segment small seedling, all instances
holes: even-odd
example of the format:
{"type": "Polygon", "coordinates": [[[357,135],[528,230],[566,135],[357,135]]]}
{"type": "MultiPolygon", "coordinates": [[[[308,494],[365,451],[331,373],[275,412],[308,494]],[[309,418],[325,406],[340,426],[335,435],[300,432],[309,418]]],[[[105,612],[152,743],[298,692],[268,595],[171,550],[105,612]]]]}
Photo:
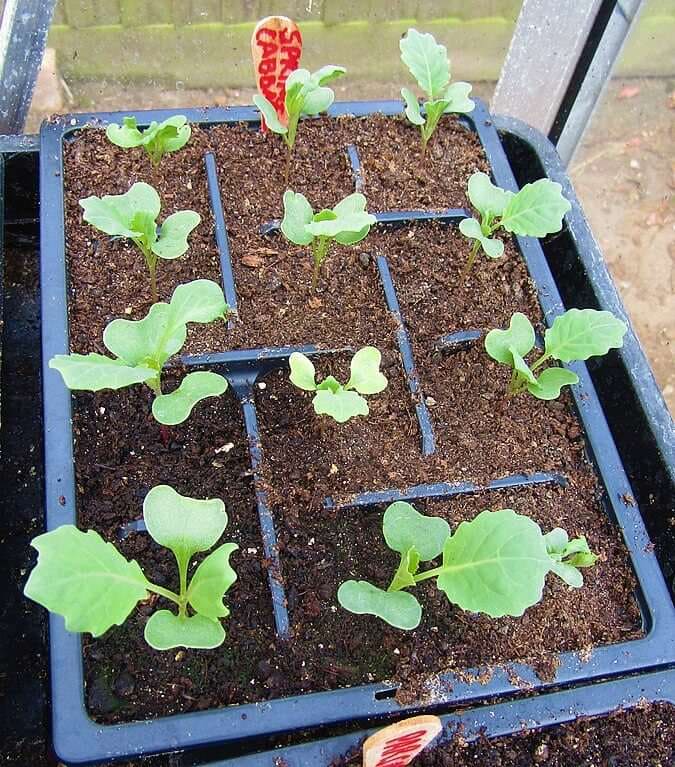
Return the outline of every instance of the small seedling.
{"type": "Polygon", "coordinates": [[[406,87],[400,91],[406,105],[404,113],[411,123],[420,127],[423,159],[426,153],[427,146],[443,114],[452,113],[468,113],[474,109],[474,103],[468,96],[472,89],[471,85],[465,82],[450,83],[450,64],[446,47],[437,43],[431,34],[419,32],[412,27],[400,41],[401,59],[428,98],[423,105],[423,115],[416,95],[406,87]]]}
{"type": "Polygon", "coordinates": [[[284,183],[288,186],[291,159],[296,138],[299,121],[302,116],[316,115],[327,110],[334,101],[334,91],[326,85],[346,73],[346,69],[341,66],[327,65],[313,73],[301,68],[295,70],[287,77],[286,84],[285,106],[287,117],[287,125],[281,122],[274,106],[268,99],[259,94],[253,95],[253,101],[263,116],[268,129],[282,137],[288,149],[284,183]]]}
{"type": "Polygon", "coordinates": [[[383,518],[383,533],[387,547],[400,554],[400,563],[386,591],[366,581],[346,580],[338,589],[337,598],[342,607],[354,613],[375,615],[398,629],[412,630],[419,625],[423,612],[415,596],[404,590],[422,581],[435,578],[437,587],[445,593],[449,601],[467,611],[484,613],[494,618],[505,616],[521,616],[526,609],[541,600],[546,574],[552,571],[572,587],[579,587],[584,583],[579,568],[592,566],[597,558],[590,550],[584,536],[570,541],[566,532],[558,527],[545,536],[534,521],[509,509],[482,512],[471,521],[463,521],[452,535],[448,523],[442,518],[422,515],[407,502],[395,502],[388,507],[383,518]],[[428,562],[442,555],[442,565],[419,572],[420,562],[428,562]]]}
{"type": "Polygon", "coordinates": [[[561,185],[548,179],[542,179],[526,184],[517,194],[494,185],[485,173],[477,172],[470,177],[468,184],[468,195],[472,205],[481,213],[481,222],[474,218],[467,218],[460,221],[459,229],[465,237],[474,240],[469,257],[462,273],[462,280],[466,277],[473,265],[480,247],[489,258],[497,259],[505,253],[503,240],[492,236],[500,227],[512,234],[540,237],[561,230],[563,217],[571,208],[570,202],[562,195],[561,185]]]}
{"type": "Polygon", "coordinates": [[[69,389],[94,391],[123,388],[138,383],[145,383],[156,394],[151,408],[153,415],[160,424],[174,425],[184,421],[198,402],[205,398],[223,394],[227,388],[227,381],[223,376],[209,371],[195,371],[185,376],[177,389],[168,394],[161,394],[161,372],[169,358],[180,351],[187,337],[187,322],[207,323],[226,316],[229,310],[219,285],[209,280],[197,280],[177,286],[169,303],[155,303],[144,318],[138,321],[117,319],[108,324],[103,335],[103,343],[115,357],[111,358],[97,353],[57,355],[49,361],[49,367],[58,370],[69,389]]]}
{"type": "Polygon", "coordinates": [[[239,548],[235,543],[223,543],[201,561],[188,584],[187,580],[189,563],[194,554],[211,549],[222,536],[228,521],[224,503],[219,499],[199,500],[183,496],[166,484],[150,489],[143,504],[143,515],[148,532],[155,542],[173,551],[178,567],[179,593],[148,581],[136,560],[127,560],[111,543],[104,541],[96,531],[83,532],[73,525],[65,525],[34,538],[31,544],[40,554],[24,588],[25,595],[50,611],[64,617],[66,629],[73,632],[87,632],[98,638],[113,626],[123,624],[139,601],[146,600],[152,592],[176,604],[179,612],[162,609],[152,613],[145,626],[144,636],[147,643],[156,650],[166,650],[178,647],[209,649],[222,645],[226,634],[219,620],[228,616],[230,611],[223,603],[223,597],[238,577],[229,563],[230,554],[239,548]]]}
{"type": "Polygon", "coordinates": [[[509,328],[491,330],[485,338],[485,349],[493,359],[512,368],[512,374],[508,389],[509,394],[517,394],[528,391],[541,400],[550,400],[559,397],[562,386],[576,384],[579,380],[578,376],[568,369],[555,366],[547,368],[536,377],[535,373],[544,363],[552,359],[564,362],[579,361],[606,354],[610,348],[621,348],[628,327],[610,312],[575,308],[567,311],[555,319],[551,327],[546,330],[544,338],[544,352],[530,367],[525,359],[535,346],[535,332],[528,318],[521,313],[516,313],[511,317],[509,328]]]}
{"type": "Polygon", "coordinates": [[[329,376],[317,385],[314,364],[303,354],[295,351],[291,354],[289,360],[291,372],[290,381],[300,389],[316,392],[312,402],[315,412],[320,415],[327,414],[340,424],[357,415],[368,415],[369,409],[366,399],[361,395],[381,393],[388,384],[386,377],[380,372],[381,354],[377,348],[368,346],[356,352],[350,363],[350,379],[345,385],[340,384],[333,376],[329,376]]]}
{"type": "Polygon", "coordinates": [[[200,215],[193,211],[187,210],[174,213],[167,217],[159,228],[156,221],[161,209],[160,198],[153,187],[143,182],[136,182],[124,195],[106,195],[101,198],[93,196],[80,200],[79,204],[84,210],[84,220],[99,230],[109,235],[131,239],[142,253],[149,271],[153,304],[158,301],[156,274],[157,258],[176,259],[188,250],[187,236],[200,222],[200,215]]]}
{"type": "Polygon", "coordinates": [[[107,126],[106,133],[107,138],[114,144],[123,148],[131,148],[142,146],[148,155],[153,166],[157,167],[165,154],[179,150],[187,143],[191,134],[191,128],[184,115],[175,115],[159,123],[153,120],[148,127],[142,130],[138,129],[136,118],[132,116],[123,117],[122,126],[114,123],[107,126]]]}
{"type": "Polygon", "coordinates": [[[283,196],[284,214],[281,224],[281,229],[286,238],[292,243],[303,246],[310,245],[314,264],[312,280],[312,290],[316,291],[321,267],[328,254],[332,241],[343,245],[351,245],[357,243],[366,237],[372,225],[376,223],[376,217],[366,212],[366,199],[361,193],[354,193],[346,197],[332,209],[324,209],[315,214],[310,204],[302,194],[287,189],[283,196]]]}

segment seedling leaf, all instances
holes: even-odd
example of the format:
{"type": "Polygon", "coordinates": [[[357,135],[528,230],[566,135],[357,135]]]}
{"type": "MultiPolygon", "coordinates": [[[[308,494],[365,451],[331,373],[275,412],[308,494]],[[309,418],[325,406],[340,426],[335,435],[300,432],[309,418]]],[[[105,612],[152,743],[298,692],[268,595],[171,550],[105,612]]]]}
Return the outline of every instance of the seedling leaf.
{"type": "Polygon", "coordinates": [[[501,219],[501,225],[508,231],[516,234],[540,237],[561,230],[563,216],[571,209],[571,205],[561,193],[561,185],[548,179],[540,179],[536,182],[527,184],[516,194],[511,196],[501,219]]]}
{"type": "Polygon", "coordinates": [[[333,419],[339,423],[343,423],[347,421],[351,418],[358,415],[368,415],[369,409],[367,402],[361,395],[354,391],[349,391],[342,388],[336,392],[326,389],[317,391],[313,401],[314,410],[319,415],[323,414],[330,415],[333,419]]]}
{"type": "Polygon", "coordinates": [[[144,636],[147,643],[156,650],[167,650],[179,647],[183,647],[199,649],[212,649],[221,645],[225,638],[225,632],[220,623],[198,614],[191,616],[179,616],[167,610],[159,610],[151,615],[145,627],[144,636]]]}
{"type": "Polygon", "coordinates": [[[66,386],[70,389],[97,391],[104,389],[119,389],[137,383],[142,383],[156,375],[156,371],[148,367],[136,366],[130,366],[120,359],[111,359],[97,353],[91,353],[86,355],[77,354],[63,355],[57,355],[49,361],[49,367],[58,371],[61,375],[66,386]]]}
{"type": "Polygon", "coordinates": [[[172,322],[170,306],[164,303],[153,304],[146,317],[139,320],[116,319],[107,325],[103,334],[103,342],[110,351],[129,365],[143,365],[155,368],[155,375],[167,360],[181,349],[186,340],[187,330],[184,324],[172,322]]]}
{"type": "Polygon", "coordinates": [[[229,563],[230,555],[239,547],[233,543],[225,543],[212,552],[201,562],[192,578],[187,594],[191,606],[200,614],[212,619],[218,619],[229,615],[229,610],[223,603],[224,595],[236,580],[237,576],[229,563]]]}
{"type": "Polygon", "coordinates": [[[400,41],[401,59],[417,82],[419,86],[427,95],[431,99],[441,96],[450,80],[450,68],[446,46],[437,43],[431,34],[419,32],[412,27],[400,41]]]}
{"type": "Polygon", "coordinates": [[[576,384],[579,380],[578,376],[572,371],[558,367],[551,367],[544,370],[535,381],[528,382],[527,388],[529,392],[539,399],[544,400],[552,400],[558,397],[563,386],[576,384]]]}
{"type": "Polygon", "coordinates": [[[347,70],[343,67],[335,65],[325,65],[311,75],[311,79],[320,86],[325,86],[329,83],[345,74],[347,70]]]}
{"type": "Polygon", "coordinates": [[[225,318],[229,309],[224,296],[222,288],[216,283],[210,280],[200,279],[178,285],[175,289],[170,302],[172,323],[176,324],[197,323],[208,323],[220,318],[225,318]]]}
{"type": "Polygon", "coordinates": [[[288,133],[288,128],[282,124],[274,107],[268,99],[258,93],[253,96],[253,101],[255,105],[259,110],[263,116],[267,127],[273,132],[280,135],[284,135],[288,133]]]}
{"type": "Polygon", "coordinates": [[[154,220],[159,214],[161,205],[158,194],[149,184],[142,182],[136,182],[125,194],[117,195],[106,195],[101,198],[93,196],[80,200],[79,204],[84,210],[83,217],[85,221],[106,234],[131,238],[143,234],[143,227],[133,226],[135,215],[140,212],[149,214],[154,220]]]}
{"type": "Polygon", "coordinates": [[[294,352],[289,356],[290,374],[290,380],[295,386],[306,391],[313,391],[316,389],[315,368],[310,359],[303,354],[298,352],[294,352]]]}
{"type": "Polygon", "coordinates": [[[500,188],[493,184],[488,175],[482,172],[476,172],[469,178],[468,187],[468,196],[473,206],[486,218],[490,218],[501,216],[506,208],[510,200],[515,195],[511,192],[500,188]]]}
{"type": "Polygon", "coordinates": [[[445,113],[470,113],[475,107],[475,103],[468,97],[472,89],[472,85],[466,82],[458,81],[450,85],[444,93],[443,100],[447,102],[445,113]]]}
{"type": "Polygon", "coordinates": [[[478,241],[486,255],[491,258],[498,258],[502,256],[504,252],[504,244],[500,239],[488,237],[484,235],[480,224],[475,218],[466,218],[461,220],[459,227],[461,233],[467,237],[478,241]]]}
{"type": "Polygon", "coordinates": [[[185,376],[177,389],[170,393],[156,396],[152,404],[152,412],[154,417],[159,423],[167,425],[175,425],[181,423],[189,417],[195,405],[205,398],[222,395],[228,388],[227,380],[223,376],[210,371],[195,371],[185,376]]]}
{"type": "Polygon", "coordinates": [[[512,315],[508,330],[492,329],[485,338],[485,348],[490,357],[503,364],[512,365],[513,361],[512,349],[523,358],[531,351],[535,343],[535,336],[534,329],[528,318],[522,313],[517,312],[512,315]]]}
{"type": "Polygon", "coordinates": [[[142,131],[138,129],[135,117],[131,116],[124,117],[122,126],[113,123],[106,128],[106,136],[112,143],[124,148],[130,148],[143,145],[154,165],[158,164],[164,154],[178,150],[186,144],[191,134],[191,129],[185,116],[175,115],[160,123],[154,121],[142,131]]]}
{"type": "Polygon", "coordinates": [[[338,602],[346,609],[357,614],[369,614],[379,617],[394,627],[406,630],[412,630],[419,625],[421,618],[421,606],[413,595],[404,591],[396,591],[388,592],[378,588],[366,581],[349,580],[341,584],[337,593],[338,602]]]}
{"type": "Polygon", "coordinates": [[[400,562],[396,572],[388,589],[389,592],[396,591],[415,585],[415,581],[414,576],[418,569],[420,558],[419,554],[413,546],[402,553],[400,562]]]}
{"type": "Polygon", "coordinates": [[[183,210],[175,213],[166,218],[160,229],[159,237],[151,248],[154,253],[164,259],[175,259],[184,254],[188,248],[187,238],[190,233],[201,221],[199,214],[190,210],[183,210]]]}
{"type": "Polygon", "coordinates": [[[424,125],[425,121],[424,117],[422,116],[418,100],[411,90],[407,88],[401,88],[401,95],[404,100],[406,105],[405,110],[405,114],[407,118],[412,124],[420,126],[424,125]]]}
{"type": "Polygon", "coordinates": [[[350,364],[351,376],[345,388],[355,390],[361,394],[375,394],[384,390],[388,382],[386,377],[380,372],[381,354],[377,348],[368,345],[356,352],[350,364]]]}
{"type": "Polygon", "coordinates": [[[283,196],[284,214],[281,224],[281,230],[288,240],[298,245],[309,245],[315,237],[307,230],[306,226],[312,222],[314,214],[311,206],[305,197],[300,193],[296,193],[290,190],[286,190],[283,196]]]}
{"type": "Polygon", "coordinates": [[[555,319],[552,326],[545,332],[545,354],[563,362],[569,362],[575,360],[585,360],[593,356],[605,355],[611,348],[620,348],[623,343],[623,337],[627,330],[627,325],[609,312],[590,309],[571,309],[555,319]]]}
{"type": "Polygon", "coordinates": [[[423,515],[416,511],[412,505],[406,502],[400,501],[391,504],[386,510],[383,517],[383,532],[386,543],[389,548],[402,554],[411,548],[415,549],[418,554],[420,561],[428,561],[442,554],[444,544],[450,533],[450,527],[443,518],[423,515]]]}

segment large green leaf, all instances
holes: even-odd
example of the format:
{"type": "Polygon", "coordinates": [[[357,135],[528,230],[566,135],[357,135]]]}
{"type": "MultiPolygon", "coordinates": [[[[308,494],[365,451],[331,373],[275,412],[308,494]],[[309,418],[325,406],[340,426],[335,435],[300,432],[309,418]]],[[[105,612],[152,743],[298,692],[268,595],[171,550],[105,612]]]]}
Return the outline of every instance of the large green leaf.
{"type": "Polygon", "coordinates": [[[345,388],[355,390],[361,394],[375,394],[384,390],[388,383],[387,378],[380,372],[381,354],[377,348],[367,345],[355,353],[350,364],[350,378],[345,388]]]}
{"type": "Polygon", "coordinates": [[[486,218],[490,218],[501,216],[514,194],[493,184],[488,175],[482,172],[476,172],[469,178],[468,187],[468,196],[473,206],[486,218]]]}
{"type": "Polygon", "coordinates": [[[166,650],[182,647],[198,649],[212,649],[221,645],[225,638],[225,632],[220,623],[201,615],[181,617],[167,610],[160,610],[152,614],[145,626],[144,636],[147,643],[156,650],[166,650]]]}
{"type": "Polygon", "coordinates": [[[544,400],[550,400],[557,399],[563,386],[576,384],[579,380],[578,376],[573,372],[564,368],[556,367],[544,369],[535,382],[529,381],[527,387],[529,392],[539,399],[544,400]]]}
{"type": "Polygon", "coordinates": [[[580,310],[575,308],[567,311],[555,319],[552,326],[545,332],[545,353],[562,362],[568,362],[606,354],[610,348],[620,348],[623,344],[623,337],[627,330],[627,326],[610,312],[587,309],[580,310]]]}
{"type": "Polygon", "coordinates": [[[281,224],[281,230],[288,240],[298,245],[307,245],[311,243],[313,239],[313,235],[307,230],[307,225],[311,223],[313,218],[313,211],[311,206],[305,197],[300,193],[296,193],[290,190],[286,190],[283,196],[284,214],[281,224]]]}
{"type": "Polygon", "coordinates": [[[341,584],[337,593],[338,601],[342,607],[356,614],[369,614],[379,617],[394,627],[406,630],[411,630],[417,627],[421,619],[421,606],[413,595],[404,591],[396,591],[388,592],[378,588],[366,581],[349,580],[341,584]]]}
{"type": "Polygon", "coordinates": [[[172,322],[170,306],[164,302],[152,305],[145,318],[138,320],[115,319],[104,329],[103,340],[105,345],[110,351],[129,365],[154,366],[158,371],[170,356],[178,352],[185,342],[187,331],[185,325],[172,322]]]}
{"type": "Polygon", "coordinates": [[[136,560],[128,561],[111,544],[106,542],[94,531],[83,532],[71,525],[65,525],[37,537],[30,543],[39,553],[38,562],[29,577],[24,589],[26,595],[52,612],[63,616],[67,630],[75,632],[87,632],[99,637],[112,626],[122,624],[137,603],[147,597],[148,583],[136,560]]]}
{"type": "Polygon", "coordinates": [[[316,389],[315,368],[310,359],[303,354],[298,352],[292,352],[289,358],[290,371],[290,381],[297,387],[306,391],[313,391],[316,389]]]}
{"type": "Polygon", "coordinates": [[[532,520],[509,509],[497,511],[482,511],[472,522],[462,522],[454,534],[446,541],[443,552],[443,570],[437,581],[438,587],[445,592],[449,600],[465,610],[473,612],[482,612],[496,618],[506,615],[520,616],[526,608],[541,600],[546,573],[551,569],[552,561],[548,554],[544,537],[538,525],[532,520]]]}
{"type": "Polygon", "coordinates": [[[405,114],[407,118],[412,124],[420,126],[424,125],[425,120],[421,113],[420,106],[417,98],[411,90],[407,88],[401,88],[401,95],[405,103],[405,114]]]}
{"type": "Polygon", "coordinates": [[[534,329],[528,318],[520,312],[516,312],[511,317],[508,330],[494,329],[489,332],[484,340],[485,348],[490,357],[503,364],[514,366],[512,350],[514,350],[523,358],[531,351],[535,343],[535,336],[534,329]]]}
{"type": "Polygon", "coordinates": [[[177,389],[170,393],[156,396],[152,404],[152,412],[154,417],[159,423],[167,425],[175,425],[181,423],[187,419],[195,405],[205,398],[222,395],[227,389],[228,385],[227,380],[222,376],[212,371],[194,371],[185,376],[177,389]]]}
{"type": "Polygon", "coordinates": [[[152,488],[146,496],[143,506],[143,515],[149,533],[156,542],[173,551],[180,567],[186,565],[196,552],[205,551],[212,547],[222,535],[228,522],[224,504],[220,499],[199,500],[183,496],[168,485],[159,485],[152,488]]]}
{"type": "Polygon", "coordinates": [[[422,515],[411,504],[401,501],[392,503],[386,510],[383,519],[383,532],[386,543],[389,548],[402,554],[413,547],[418,554],[421,561],[428,561],[440,555],[443,550],[445,542],[450,534],[450,528],[447,522],[442,518],[422,515]]]}
{"type": "Polygon", "coordinates": [[[287,134],[288,130],[280,121],[276,110],[270,101],[260,94],[253,95],[253,101],[255,105],[259,110],[264,118],[266,126],[274,133],[282,135],[287,134]]]}
{"type": "Polygon", "coordinates": [[[474,218],[465,218],[460,221],[459,228],[461,233],[466,237],[480,241],[482,249],[489,258],[498,258],[502,256],[504,252],[504,243],[498,238],[493,238],[484,236],[480,223],[474,218]]]}
{"type": "Polygon", "coordinates": [[[562,196],[561,185],[548,179],[540,179],[536,182],[527,184],[516,194],[511,197],[505,209],[501,219],[502,226],[508,231],[516,234],[540,237],[559,231],[562,227],[562,218],[571,208],[571,204],[562,196]]]}
{"type": "Polygon", "coordinates": [[[49,361],[49,367],[59,371],[63,378],[65,384],[69,389],[78,390],[98,391],[104,389],[119,389],[137,383],[142,383],[156,376],[157,371],[147,366],[129,366],[122,360],[114,359],[95,353],[91,353],[87,355],[76,354],[64,355],[57,355],[49,361]]]}
{"type": "Polygon", "coordinates": [[[361,395],[354,391],[348,391],[340,387],[336,392],[329,389],[318,390],[313,399],[313,405],[316,413],[329,415],[340,424],[357,415],[368,415],[369,409],[367,402],[361,395]]]}
{"type": "Polygon", "coordinates": [[[152,252],[164,259],[174,259],[184,254],[188,248],[187,238],[190,233],[201,221],[199,214],[190,210],[182,210],[171,215],[162,223],[158,239],[152,246],[152,252]]]}
{"type": "Polygon", "coordinates": [[[233,543],[225,543],[212,552],[201,562],[192,578],[187,592],[189,603],[196,612],[209,618],[214,619],[225,617],[229,614],[229,610],[223,603],[224,595],[238,577],[229,562],[230,555],[239,547],[233,543]]]}
{"type": "Polygon", "coordinates": [[[400,41],[401,59],[417,82],[421,89],[432,99],[440,97],[448,85],[450,78],[450,64],[445,46],[438,44],[431,34],[419,32],[412,27],[400,41]]]}
{"type": "Polygon", "coordinates": [[[132,238],[144,232],[131,229],[133,220],[137,212],[145,212],[155,220],[160,211],[160,200],[156,191],[149,184],[142,182],[137,182],[123,195],[107,195],[100,198],[92,196],[79,201],[84,211],[83,217],[85,221],[106,234],[132,238]]]}

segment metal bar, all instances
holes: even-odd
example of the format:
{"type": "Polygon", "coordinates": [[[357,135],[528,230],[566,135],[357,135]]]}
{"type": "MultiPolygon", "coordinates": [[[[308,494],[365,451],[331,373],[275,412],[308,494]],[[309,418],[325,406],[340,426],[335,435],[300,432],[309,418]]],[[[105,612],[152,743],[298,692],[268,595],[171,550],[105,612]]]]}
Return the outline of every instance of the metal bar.
{"type": "Polygon", "coordinates": [[[38,73],[42,60],[56,0],[7,0],[0,24],[0,134],[15,134],[22,133],[31,102],[38,73]]]}

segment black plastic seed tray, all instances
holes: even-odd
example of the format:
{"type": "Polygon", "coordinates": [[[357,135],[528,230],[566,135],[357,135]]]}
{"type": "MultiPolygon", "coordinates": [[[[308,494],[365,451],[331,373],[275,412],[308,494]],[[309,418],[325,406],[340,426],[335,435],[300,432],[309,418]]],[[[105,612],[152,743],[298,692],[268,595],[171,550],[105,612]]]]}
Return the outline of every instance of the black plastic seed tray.
{"type": "MultiPolygon", "coordinates": [[[[215,744],[228,744],[328,725],[402,716],[425,708],[420,705],[401,705],[394,698],[395,686],[387,682],[126,724],[100,726],[88,718],[84,702],[84,683],[80,636],[66,632],[60,616],[50,616],[53,734],[55,750],[64,761],[76,763],[215,744]]],[[[555,682],[543,683],[530,667],[512,663],[509,669],[496,669],[487,685],[462,680],[479,676],[479,669],[468,670],[467,676],[444,675],[435,706],[456,706],[520,692],[511,680],[518,678],[538,691],[555,684],[570,685],[661,666],[675,661],[675,614],[637,506],[631,503],[631,489],[585,363],[570,364],[581,380],[571,391],[586,432],[587,446],[605,490],[606,510],[621,529],[638,581],[637,598],[642,609],[645,635],[639,640],[597,648],[586,663],[573,653],[563,653],[555,682]]],[[[55,354],[68,353],[67,276],[64,236],[63,145],[77,129],[120,121],[124,113],[67,116],[44,124],[41,134],[41,253],[46,499],[46,529],[77,522],[70,393],[47,363],[55,354]]],[[[185,364],[218,369],[226,375],[241,403],[247,432],[265,552],[269,563],[270,593],[279,641],[287,640],[290,624],[284,593],[283,574],[277,551],[273,512],[269,507],[257,472],[263,459],[253,397],[253,383],[272,368],[285,365],[293,347],[231,351],[215,348],[210,354],[182,359],[185,364]]],[[[401,360],[420,426],[421,452],[434,451],[433,427],[417,377],[412,350],[385,257],[377,260],[383,300],[394,317],[401,360]]],[[[487,155],[496,184],[516,191],[516,182],[496,130],[484,105],[478,101],[474,112],[461,120],[468,130],[476,131],[487,155]]],[[[565,309],[538,240],[524,237],[517,242],[536,287],[548,324],[565,309]]],[[[224,291],[229,303],[236,307],[236,290],[227,240],[226,221],[220,205],[215,161],[207,155],[205,160],[221,261],[224,291]]],[[[449,476],[446,483],[366,493],[348,501],[348,505],[368,505],[396,498],[444,497],[482,489],[455,483],[449,476]]],[[[258,112],[250,107],[225,109],[181,110],[191,122],[208,125],[237,122],[258,123],[258,112]]],[[[405,226],[412,220],[440,219],[454,226],[467,212],[455,209],[439,214],[422,211],[378,211],[378,226],[405,226]]],[[[394,102],[335,103],[329,113],[362,116],[372,113],[401,114],[402,104],[394,102]]],[[[494,478],[512,487],[533,482],[565,482],[558,474],[494,478]]],[[[358,155],[354,147],[345,147],[358,189],[361,177],[358,155]]],[[[170,110],[136,113],[140,125],[169,117],[170,110]]],[[[307,354],[326,353],[310,345],[299,348],[307,354]]],[[[266,230],[272,235],[279,222],[271,222],[266,230]]],[[[440,345],[455,329],[447,328],[440,345]]],[[[476,335],[461,342],[477,343],[476,335]]]]}

